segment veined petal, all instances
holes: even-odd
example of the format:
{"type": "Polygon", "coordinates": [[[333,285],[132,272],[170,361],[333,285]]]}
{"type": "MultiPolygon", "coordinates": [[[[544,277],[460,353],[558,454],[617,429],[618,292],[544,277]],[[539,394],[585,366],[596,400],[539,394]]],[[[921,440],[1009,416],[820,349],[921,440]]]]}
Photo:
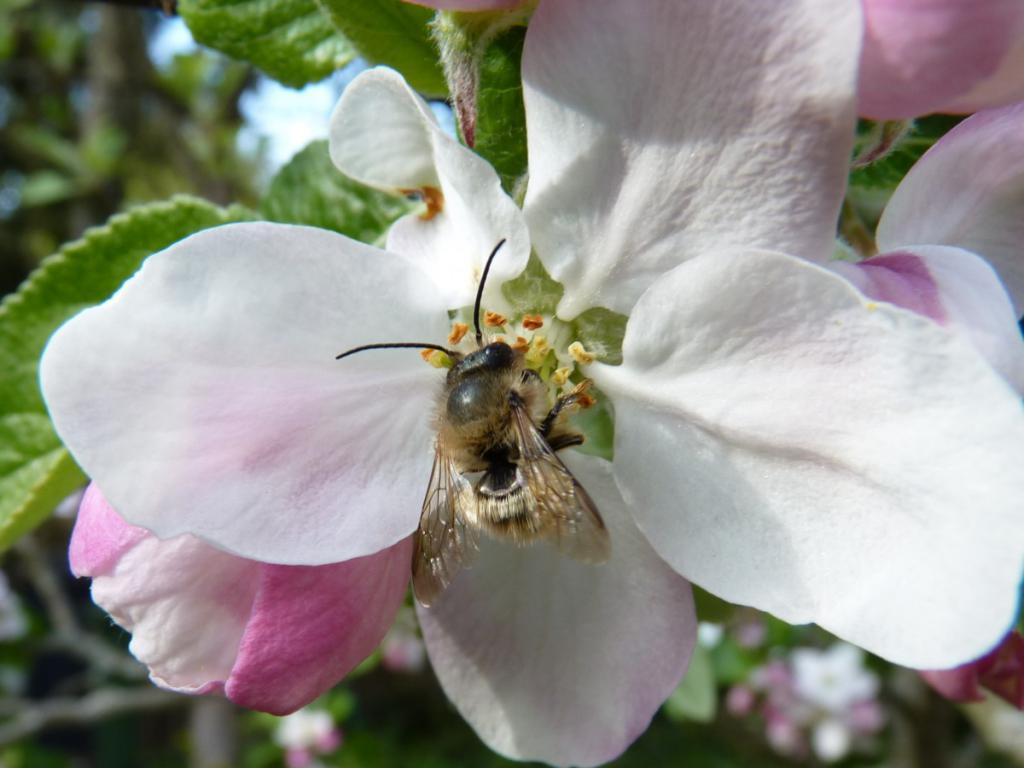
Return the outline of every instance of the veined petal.
{"type": "Polygon", "coordinates": [[[550,273],[567,288],[558,313],[569,318],[596,304],[625,313],[658,275],[703,252],[729,244],[778,248],[818,261],[831,252],[835,221],[844,191],[854,118],[854,99],[861,21],[858,2],[805,0],[769,4],[734,0],[707,2],[654,1],[639,4],[609,0],[562,0],[542,3],[531,20],[522,59],[531,176],[524,207],[536,251],[550,273]]]}
{"type": "Polygon", "coordinates": [[[884,254],[858,263],[834,262],[829,266],[847,279],[868,296],[921,314],[964,336],[1018,392],[1024,392],[1024,342],[1009,298],[997,275],[985,261],[969,251],[946,246],[918,246],[884,254]]]}
{"type": "Polygon", "coordinates": [[[861,60],[858,109],[861,115],[877,119],[903,119],[936,112],[963,111],[968,112],[990,106],[1000,106],[1024,97],[1024,74],[1019,57],[1024,55],[1024,5],[1017,0],[989,0],[985,2],[964,2],[960,0],[864,0],[865,18],[865,42],[861,60]]]}
{"type": "Polygon", "coordinates": [[[498,175],[486,161],[445,133],[423,100],[392,70],[381,67],[360,74],[345,90],[331,119],[330,152],[335,165],[345,174],[365,184],[394,193],[420,192],[428,196],[428,211],[424,214],[411,214],[394,223],[388,234],[388,250],[410,257],[432,277],[446,307],[455,308],[472,305],[486,257],[501,239],[508,240],[490,272],[486,295],[488,307],[505,307],[499,285],[524,270],[530,251],[529,235],[521,211],[502,189],[498,175]],[[440,197],[430,198],[439,190],[440,197]]]}
{"type": "Polygon", "coordinates": [[[260,564],[216,549],[194,537],[186,535],[163,541],[146,534],[133,548],[124,553],[110,573],[93,578],[92,599],[107,611],[116,623],[132,634],[129,651],[150,669],[150,678],[160,687],[191,694],[222,692],[231,673],[258,585],[260,564]]]}
{"type": "Polygon", "coordinates": [[[165,541],[123,521],[93,485],[80,510],[75,536],[96,534],[95,520],[102,517],[109,532],[119,520],[119,541],[127,531],[136,536],[136,544],[123,551],[112,566],[93,578],[93,600],[107,611],[118,624],[133,634],[129,649],[147,667],[154,682],[169,689],[192,694],[222,692],[239,705],[283,715],[309,703],[341,679],[373,650],[387,631],[405,595],[412,549],[409,538],[372,556],[316,567],[267,565],[221,552],[188,534],[165,541]]]}
{"type": "Polygon", "coordinates": [[[110,301],[77,315],[52,337],[41,362],[42,387],[58,432],[84,470],[97,482],[112,505],[129,521],[169,538],[188,531],[238,555],[277,563],[318,564],[371,554],[402,539],[415,529],[431,459],[429,413],[442,375],[409,350],[374,351],[336,362],[336,354],[361,344],[392,341],[439,341],[447,334],[448,317],[422,273],[407,261],[324,230],[262,223],[231,225],[203,231],[150,258],[110,301]]]}
{"type": "Polygon", "coordinates": [[[461,573],[432,608],[416,606],[432,666],[451,701],[491,748],[514,759],[543,761],[555,765],[598,765],[618,756],[647,726],[655,711],[682,679],[696,640],[696,622],[689,585],[662,561],[631,522],[613,482],[607,462],[570,451],[561,455],[599,506],[612,538],[612,557],[607,563],[592,566],[571,560],[545,543],[520,548],[486,539],[476,566],[461,573]]]}
{"type": "Polygon", "coordinates": [[[226,686],[226,696],[239,705],[276,714],[287,714],[309,703],[340,680],[372,652],[382,640],[403,601],[409,581],[412,551],[410,538],[373,555],[321,567],[262,565],[251,615],[240,643],[238,656],[226,686]]]}
{"type": "Polygon", "coordinates": [[[1024,548],[1024,473],[1024,419],[1019,398],[969,344],[927,319],[887,304],[869,302],[839,276],[782,254],[718,252],[688,262],[662,278],[637,304],[627,326],[621,367],[594,365],[587,371],[615,405],[615,477],[640,526],[658,552],[684,576],[728,600],[765,609],[792,623],[811,621],[893,662],[918,667],[948,667],[988,652],[1015,619],[1024,548]]]}
{"type": "Polygon", "coordinates": [[[900,184],[887,205],[879,222],[877,238],[880,251],[895,251],[922,244],[951,245],[974,252],[990,262],[1006,284],[1018,315],[1024,310],[1024,214],[1024,103],[1005,108],[978,113],[958,125],[925,153],[900,184]]]}

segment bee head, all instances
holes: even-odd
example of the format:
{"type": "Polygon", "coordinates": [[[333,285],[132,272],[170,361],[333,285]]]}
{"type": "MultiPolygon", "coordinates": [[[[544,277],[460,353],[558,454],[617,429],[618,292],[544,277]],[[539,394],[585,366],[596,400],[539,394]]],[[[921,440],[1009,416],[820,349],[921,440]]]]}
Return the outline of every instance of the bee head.
{"type": "Polygon", "coordinates": [[[478,373],[489,372],[499,372],[511,369],[516,364],[516,352],[507,344],[503,342],[492,342],[462,358],[449,370],[448,377],[450,383],[478,373]]]}

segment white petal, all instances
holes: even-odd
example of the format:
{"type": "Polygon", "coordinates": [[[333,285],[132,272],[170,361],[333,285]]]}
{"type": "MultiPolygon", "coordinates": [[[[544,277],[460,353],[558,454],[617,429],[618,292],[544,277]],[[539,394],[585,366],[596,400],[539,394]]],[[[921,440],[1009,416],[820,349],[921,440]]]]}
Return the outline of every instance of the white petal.
{"type": "Polygon", "coordinates": [[[125,519],[167,538],[189,531],[230,551],[267,562],[313,564],[340,561],[378,551],[414,531],[431,460],[430,410],[444,374],[424,364],[415,350],[372,351],[336,362],[335,355],[360,344],[391,341],[444,341],[448,320],[425,275],[401,258],[323,230],[262,223],[231,225],[201,232],[150,258],[110,301],[72,318],[50,341],[41,364],[42,385],[56,428],[75,457],[125,519]]]}
{"type": "Polygon", "coordinates": [[[612,539],[612,558],[603,565],[589,565],[570,560],[546,544],[520,548],[487,540],[475,568],[463,571],[433,607],[417,609],[432,664],[449,698],[491,748],[513,759],[538,760],[557,765],[597,765],[618,756],[647,726],[654,713],[681,680],[697,637],[690,586],[659,559],[628,518],[605,461],[569,452],[566,461],[601,509],[612,539]]]}
{"type": "Polygon", "coordinates": [[[112,573],[94,578],[92,588],[93,600],[103,607],[120,626],[132,633],[130,652],[151,669],[151,677],[158,685],[186,693],[219,691],[230,675],[259,583],[259,564],[221,552],[190,536],[181,536],[169,542],[147,536],[121,557],[112,573]]]}
{"type": "Polygon", "coordinates": [[[531,21],[522,60],[531,179],[524,207],[536,251],[550,273],[567,287],[558,314],[569,318],[596,304],[625,313],[658,275],[707,250],[729,244],[778,248],[818,261],[831,252],[835,220],[844,191],[854,116],[854,96],[861,30],[860,3],[845,0],[754,3],[745,0],[625,2],[617,0],[568,0],[541,4],[531,21]]]}
{"type": "Polygon", "coordinates": [[[426,104],[393,69],[378,68],[362,73],[346,89],[331,119],[330,149],[333,162],[342,172],[368,185],[395,193],[435,188],[443,193],[443,209],[429,219],[413,213],[393,224],[388,235],[388,249],[414,259],[434,279],[447,307],[456,308],[472,305],[486,257],[501,239],[507,240],[490,273],[486,295],[488,307],[504,308],[499,285],[524,270],[530,251],[529,235],[521,211],[502,189],[498,175],[486,161],[445,133],[426,104]]]}
{"type": "Polygon", "coordinates": [[[982,654],[998,641],[1015,618],[1024,544],[1024,422],[1019,398],[966,342],[919,315],[865,299],[842,279],[820,268],[780,254],[719,252],[688,262],[662,278],[638,303],[627,326],[621,367],[591,365],[590,374],[615,403],[615,477],[640,525],[658,552],[684,576],[728,600],[761,608],[792,622],[814,621],[836,634],[894,662],[920,668],[952,666],[982,654]]]}
{"type": "Polygon", "coordinates": [[[962,334],[1018,392],[1024,392],[1024,343],[1012,305],[998,277],[985,261],[969,251],[946,246],[917,246],[885,254],[858,263],[832,262],[829,267],[845,277],[867,295],[925,315],[952,331],[962,334]]]}
{"type": "Polygon", "coordinates": [[[1024,310],[1024,166],[1024,103],[1006,108],[981,112],[967,119],[947,134],[922,157],[900,184],[887,205],[878,226],[877,238],[880,251],[894,251],[917,245],[934,244],[956,246],[974,252],[992,263],[1008,288],[1018,315],[1024,310]]]}

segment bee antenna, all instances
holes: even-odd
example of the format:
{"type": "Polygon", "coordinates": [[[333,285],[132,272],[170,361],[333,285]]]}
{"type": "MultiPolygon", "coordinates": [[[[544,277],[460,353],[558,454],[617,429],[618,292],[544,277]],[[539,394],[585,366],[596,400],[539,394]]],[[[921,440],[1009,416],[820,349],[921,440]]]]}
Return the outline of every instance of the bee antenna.
{"type": "Polygon", "coordinates": [[[336,356],[336,361],[356,353],[368,350],[378,349],[401,348],[416,348],[437,350],[445,353],[452,357],[458,354],[439,345],[428,343],[402,343],[381,343],[364,345],[351,349],[336,356]]]}
{"type": "Polygon", "coordinates": [[[504,238],[499,241],[490,254],[486,262],[478,287],[474,308],[474,322],[477,344],[482,345],[483,334],[480,325],[480,311],[483,291],[491,265],[498,252],[507,240],[504,238]]]}

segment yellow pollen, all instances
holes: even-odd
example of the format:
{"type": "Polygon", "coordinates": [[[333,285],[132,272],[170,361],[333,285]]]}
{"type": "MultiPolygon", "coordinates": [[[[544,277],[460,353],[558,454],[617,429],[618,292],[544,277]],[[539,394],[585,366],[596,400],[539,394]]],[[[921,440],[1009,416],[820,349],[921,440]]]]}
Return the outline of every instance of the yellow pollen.
{"type": "Polygon", "coordinates": [[[874,311],[878,309],[879,305],[875,302],[869,302],[864,306],[870,311],[874,311]]]}
{"type": "Polygon", "coordinates": [[[502,327],[508,322],[506,317],[499,313],[491,311],[486,311],[484,315],[484,324],[491,327],[502,327]]]}
{"type": "Polygon", "coordinates": [[[523,316],[522,323],[524,329],[531,331],[536,330],[544,326],[544,322],[541,315],[530,315],[528,314],[523,316]]]}
{"type": "Polygon", "coordinates": [[[466,334],[469,328],[468,324],[459,322],[455,322],[452,327],[452,330],[448,338],[448,343],[452,345],[458,344],[466,334]]]}
{"type": "Polygon", "coordinates": [[[564,386],[568,381],[572,370],[568,367],[561,367],[552,372],[552,381],[559,387],[564,386]]]}
{"type": "Polygon", "coordinates": [[[587,351],[579,341],[575,341],[568,346],[568,352],[572,359],[579,364],[588,364],[594,362],[595,358],[594,354],[587,351]]]}
{"type": "Polygon", "coordinates": [[[438,368],[451,368],[453,363],[449,356],[439,350],[425,349],[420,352],[422,358],[433,367],[438,368]]]}

